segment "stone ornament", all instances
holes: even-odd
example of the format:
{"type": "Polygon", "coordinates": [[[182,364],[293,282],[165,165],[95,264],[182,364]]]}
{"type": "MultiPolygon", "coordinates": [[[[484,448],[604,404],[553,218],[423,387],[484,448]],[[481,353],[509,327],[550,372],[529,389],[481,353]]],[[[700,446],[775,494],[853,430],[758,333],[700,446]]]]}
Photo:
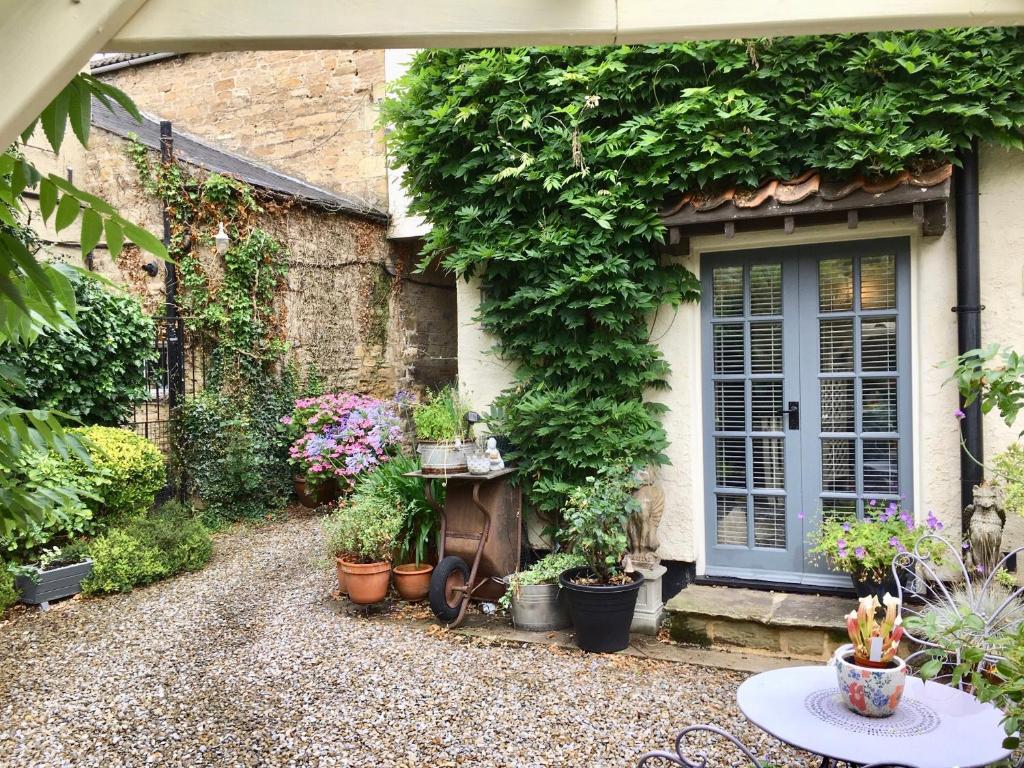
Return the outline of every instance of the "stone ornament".
{"type": "Polygon", "coordinates": [[[653,568],[661,562],[656,553],[659,545],[657,534],[664,511],[665,495],[660,485],[655,484],[654,473],[649,467],[636,473],[641,485],[633,494],[640,507],[639,511],[631,516],[627,524],[627,535],[629,543],[629,558],[634,568],[653,568]]]}
{"type": "Polygon", "coordinates": [[[497,448],[496,438],[490,437],[487,441],[487,446],[484,454],[490,462],[490,471],[493,472],[504,469],[505,465],[500,453],[497,448]]]}
{"type": "Polygon", "coordinates": [[[968,565],[971,570],[987,575],[992,573],[1000,559],[1002,534],[1006,519],[1004,504],[1004,493],[1001,487],[987,482],[973,487],[973,503],[964,508],[964,517],[967,523],[969,547],[968,554],[968,565]]]}

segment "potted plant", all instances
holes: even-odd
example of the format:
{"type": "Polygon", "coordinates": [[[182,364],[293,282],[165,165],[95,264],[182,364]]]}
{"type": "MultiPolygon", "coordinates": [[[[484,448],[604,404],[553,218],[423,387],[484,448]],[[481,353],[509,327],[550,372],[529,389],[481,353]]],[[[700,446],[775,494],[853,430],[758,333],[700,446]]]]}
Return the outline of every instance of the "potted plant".
{"type": "Polygon", "coordinates": [[[514,628],[529,631],[546,631],[564,629],[572,624],[565,595],[559,583],[559,577],[563,572],[586,564],[583,556],[562,552],[548,554],[526,570],[511,574],[504,579],[507,589],[499,600],[499,605],[510,611],[514,628]]]}
{"type": "Polygon", "coordinates": [[[386,598],[390,583],[392,555],[396,548],[402,525],[402,514],[399,501],[385,484],[373,481],[374,472],[357,484],[350,498],[342,500],[336,513],[339,528],[348,531],[348,551],[340,562],[349,598],[352,602],[365,605],[380,602],[386,598]]]}
{"type": "Polygon", "coordinates": [[[860,598],[858,609],[846,615],[847,627],[851,643],[840,647],[834,654],[838,685],[844,702],[852,711],[871,717],[887,717],[895,712],[904,690],[907,673],[905,661],[896,654],[903,631],[897,598],[887,594],[882,598],[886,610],[880,622],[877,615],[881,605],[875,595],[860,598]]]}
{"type": "Polygon", "coordinates": [[[321,526],[323,531],[325,552],[330,561],[335,566],[337,577],[339,595],[346,596],[348,592],[346,575],[342,567],[343,563],[351,559],[355,548],[355,535],[352,517],[344,512],[339,508],[322,520],[321,526]]]}
{"type": "Polygon", "coordinates": [[[415,405],[412,412],[417,438],[417,450],[420,456],[421,465],[423,473],[452,474],[468,471],[462,444],[467,435],[468,427],[466,420],[468,409],[454,386],[448,386],[431,394],[422,402],[415,405]]]}
{"type": "Polygon", "coordinates": [[[341,392],[295,400],[293,414],[280,418],[281,428],[292,441],[289,450],[289,461],[296,469],[294,484],[296,495],[305,506],[314,507],[337,499],[340,494],[351,490],[358,476],[385,461],[397,451],[402,435],[396,403],[367,396],[341,392]]]}
{"type": "Polygon", "coordinates": [[[635,572],[625,573],[620,565],[628,546],[626,527],[629,517],[640,508],[632,495],[637,486],[635,474],[626,467],[605,468],[570,492],[562,513],[563,527],[559,532],[559,538],[569,552],[583,557],[585,565],[568,569],[560,575],[559,582],[566,591],[577,644],[582,650],[594,652],[614,652],[628,647],[630,626],[643,576],[635,572]]]}
{"type": "Polygon", "coordinates": [[[72,596],[81,592],[81,583],[92,573],[93,561],[84,555],[84,551],[81,546],[74,544],[62,548],[56,547],[43,551],[35,563],[15,567],[15,587],[21,602],[31,605],[40,605],[45,609],[52,601],[72,596]]]}
{"type": "Polygon", "coordinates": [[[929,532],[941,530],[942,524],[930,513],[925,526],[917,526],[911,512],[902,508],[897,501],[882,503],[876,500],[869,500],[866,506],[863,521],[852,517],[828,519],[811,536],[811,554],[822,558],[834,569],[850,574],[858,597],[873,595],[880,600],[884,594],[897,594],[892,567],[893,558],[898,554],[912,550],[920,545],[928,550],[927,554],[938,560],[942,554],[940,545],[932,539],[925,539],[929,532]]]}

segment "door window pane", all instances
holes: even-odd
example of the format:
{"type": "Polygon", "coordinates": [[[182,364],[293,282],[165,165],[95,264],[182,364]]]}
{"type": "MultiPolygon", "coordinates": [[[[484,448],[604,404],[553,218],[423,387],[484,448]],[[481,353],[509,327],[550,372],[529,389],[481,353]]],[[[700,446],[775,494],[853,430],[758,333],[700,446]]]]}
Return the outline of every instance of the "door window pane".
{"type": "Polygon", "coordinates": [[[751,430],[755,432],[774,432],[781,431],[783,427],[783,417],[780,412],[783,407],[783,381],[762,381],[751,382],[751,430]]]}
{"type": "Polygon", "coordinates": [[[820,322],[820,369],[822,373],[843,372],[853,372],[853,321],[848,319],[842,320],[824,320],[820,322]]]}
{"type": "Polygon", "coordinates": [[[855,431],[854,392],[855,383],[853,379],[824,379],[820,381],[821,405],[821,432],[851,432],[855,431]]]}
{"type": "Polygon", "coordinates": [[[714,383],[715,391],[715,431],[734,431],[743,432],[745,428],[745,383],[741,381],[720,381],[714,383]]]}
{"type": "Polygon", "coordinates": [[[819,265],[819,308],[821,312],[848,311],[853,310],[853,258],[831,258],[820,260],[819,265]]]}
{"type": "Polygon", "coordinates": [[[746,488],[746,438],[715,438],[716,483],[720,487],[746,488]]]}
{"type": "Polygon", "coordinates": [[[898,432],[898,420],[897,379],[865,379],[862,383],[862,431],[867,432],[898,432]]]}
{"type": "Polygon", "coordinates": [[[744,329],[742,324],[714,325],[713,340],[714,366],[716,374],[744,374],[744,329]]]}
{"type": "Polygon", "coordinates": [[[881,255],[877,256],[866,256],[861,259],[861,308],[865,310],[892,309],[896,308],[896,274],[895,257],[891,255],[881,255]]]}
{"type": "Polygon", "coordinates": [[[753,265],[750,270],[750,315],[777,315],[782,313],[782,269],[780,264],[753,265]]]}
{"type": "Polygon", "coordinates": [[[856,459],[856,446],[854,440],[822,439],[821,444],[821,453],[822,489],[826,492],[847,492],[852,493],[856,491],[855,473],[856,459]]]}
{"type": "Polygon", "coordinates": [[[863,440],[863,489],[865,493],[899,494],[898,472],[898,440],[863,440]]]}
{"type": "Polygon", "coordinates": [[[861,366],[864,371],[876,371],[893,372],[897,371],[897,348],[896,325],[895,319],[862,318],[861,323],[861,366]]]}
{"type": "Polygon", "coordinates": [[[743,266],[730,266],[728,267],[716,267],[713,272],[713,309],[715,317],[738,316],[743,315],[743,266]]]}
{"type": "Polygon", "coordinates": [[[783,350],[782,343],[782,323],[751,323],[750,328],[750,339],[751,373],[782,373],[783,350]]]}
{"type": "Polygon", "coordinates": [[[747,546],[747,496],[733,496],[718,494],[716,498],[716,542],[721,545],[747,546]]]}
{"type": "Polygon", "coordinates": [[[822,517],[825,522],[852,518],[856,516],[857,505],[855,499],[833,499],[825,498],[822,502],[822,517]]]}
{"type": "Polygon", "coordinates": [[[754,546],[767,548],[786,549],[785,498],[780,496],[758,496],[753,497],[754,546]]]}
{"type": "Polygon", "coordinates": [[[753,486],[757,488],[784,489],[784,443],[783,438],[752,438],[753,486]]]}

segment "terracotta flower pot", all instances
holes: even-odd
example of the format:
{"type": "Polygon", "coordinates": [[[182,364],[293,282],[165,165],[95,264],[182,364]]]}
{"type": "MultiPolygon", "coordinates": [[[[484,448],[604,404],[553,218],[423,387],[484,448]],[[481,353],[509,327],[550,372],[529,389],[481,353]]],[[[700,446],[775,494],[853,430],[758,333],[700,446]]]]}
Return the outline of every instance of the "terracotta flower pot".
{"type": "Polygon", "coordinates": [[[420,602],[428,596],[430,581],[433,566],[425,563],[409,563],[395,567],[393,573],[395,587],[402,600],[409,602],[420,602]]]}
{"type": "Polygon", "coordinates": [[[380,602],[386,598],[390,582],[391,567],[389,562],[380,562],[365,564],[346,562],[342,561],[340,566],[345,575],[349,599],[354,603],[362,605],[368,605],[380,602]]]}
{"type": "Polygon", "coordinates": [[[339,556],[334,559],[336,559],[336,567],[338,583],[338,592],[342,595],[347,595],[348,591],[347,582],[347,576],[343,568],[346,561],[341,557],[339,556]]]}

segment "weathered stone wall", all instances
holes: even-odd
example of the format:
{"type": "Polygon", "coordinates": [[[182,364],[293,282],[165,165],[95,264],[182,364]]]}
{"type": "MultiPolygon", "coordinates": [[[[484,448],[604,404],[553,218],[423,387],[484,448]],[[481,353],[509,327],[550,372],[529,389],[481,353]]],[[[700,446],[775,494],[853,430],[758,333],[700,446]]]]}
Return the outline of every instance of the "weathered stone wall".
{"type": "Polygon", "coordinates": [[[339,51],[281,51],[192,54],[97,75],[128,93],[142,110],[173,122],[177,128],[331,190],[348,193],[386,209],[387,185],[383,132],[377,128],[378,104],[385,91],[383,50],[339,51]]]}

